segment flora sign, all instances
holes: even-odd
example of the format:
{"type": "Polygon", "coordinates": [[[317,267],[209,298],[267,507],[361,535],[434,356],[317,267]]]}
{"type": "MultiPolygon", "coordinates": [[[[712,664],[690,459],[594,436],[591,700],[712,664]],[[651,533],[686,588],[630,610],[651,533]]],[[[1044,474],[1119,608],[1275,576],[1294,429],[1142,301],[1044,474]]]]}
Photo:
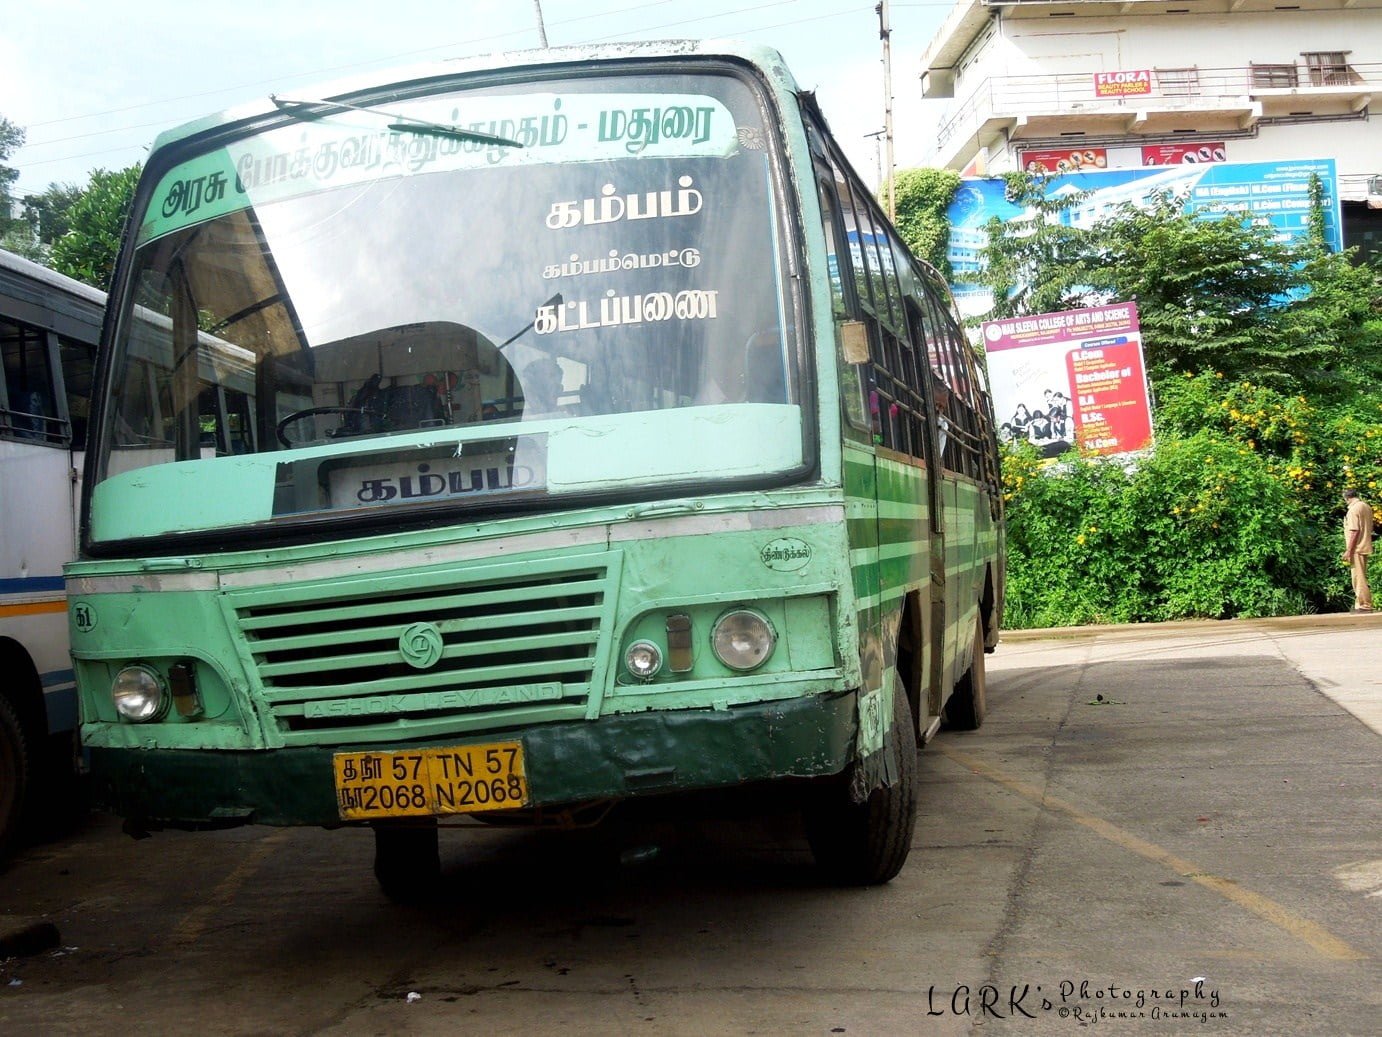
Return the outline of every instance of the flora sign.
{"type": "Polygon", "coordinates": [[[1152,91],[1152,79],[1150,70],[1132,70],[1130,71],[1102,72],[1094,74],[1095,96],[1100,97],[1118,97],[1142,95],[1150,95],[1152,91]]]}

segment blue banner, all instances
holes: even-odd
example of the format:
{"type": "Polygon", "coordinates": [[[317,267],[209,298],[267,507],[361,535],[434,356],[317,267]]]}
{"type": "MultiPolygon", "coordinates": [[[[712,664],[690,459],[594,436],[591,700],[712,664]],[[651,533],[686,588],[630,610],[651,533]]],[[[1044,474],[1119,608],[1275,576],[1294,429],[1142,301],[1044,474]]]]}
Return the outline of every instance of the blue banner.
{"type": "MultiPolygon", "coordinates": [[[[1047,196],[1076,192],[1090,192],[1083,201],[1060,215],[1064,224],[1088,227],[1127,201],[1138,206],[1168,192],[1183,199],[1187,210],[1207,216],[1227,212],[1245,212],[1274,226],[1279,240],[1295,240],[1309,232],[1311,178],[1317,175],[1322,185],[1326,243],[1335,251],[1342,249],[1341,216],[1334,159],[1302,159],[1249,163],[1215,163],[1116,169],[1066,174],[1049,178],[1047,196]]],[[[951,230],[948,258],[952,266],[955,294],[968,314],[987,309],[987,290],[974,283],[980,252],[988,240],[984,225],[995,217],[1006,222],[1023,216],[1027,211],[1007,200],[1002,178],[965,178],[948,212],[951,230]]]]}

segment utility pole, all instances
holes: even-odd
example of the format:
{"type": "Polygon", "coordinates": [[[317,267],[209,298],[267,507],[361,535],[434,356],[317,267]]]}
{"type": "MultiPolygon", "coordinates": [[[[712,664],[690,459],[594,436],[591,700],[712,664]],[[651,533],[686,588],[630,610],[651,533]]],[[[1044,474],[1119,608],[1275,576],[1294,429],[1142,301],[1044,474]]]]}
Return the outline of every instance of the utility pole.
{"type": "Polygon", "coordinates": [[[883,182],[883,173],[881,145],[881,140],[885,133],[884,129],[866,134],[864,136],[873,140],[875,144],[875,155],[876,175],[881,188],[883,182]]]}
{"type": "Polygon", "coordinates": [[[890,219],[895,219],[894,162],[894,140],[893,129],[890,45],[891,31],[889,17],[888,0],[880,0],[876,7],[880,22],[880,37],[883,47],[884,85],[884,128],[886,157],[887,197],[888,214],[890,219]]]}
{"type": "Polygon", "coordinates": [[[533,0],[535,9],[540,45],[544,49],[548,48],[548,42],[545,30],[545,26],[541,6],[541,0],[533,0]]]}

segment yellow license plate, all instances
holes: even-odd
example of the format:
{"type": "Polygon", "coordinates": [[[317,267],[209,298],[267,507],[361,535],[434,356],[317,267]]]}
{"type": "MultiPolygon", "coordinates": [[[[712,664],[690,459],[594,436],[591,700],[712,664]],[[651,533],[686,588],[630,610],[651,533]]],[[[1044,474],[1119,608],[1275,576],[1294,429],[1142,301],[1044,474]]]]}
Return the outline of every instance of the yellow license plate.
{"type": "Polygon", "coordinates": [[[349,820],[463,814],[517,808],[528,804],[530,796],[526,778],[522,743],[515,741],[443,748],[380,752],[345,752],[333,754],[334,776],[340,817],[349,820]]]}

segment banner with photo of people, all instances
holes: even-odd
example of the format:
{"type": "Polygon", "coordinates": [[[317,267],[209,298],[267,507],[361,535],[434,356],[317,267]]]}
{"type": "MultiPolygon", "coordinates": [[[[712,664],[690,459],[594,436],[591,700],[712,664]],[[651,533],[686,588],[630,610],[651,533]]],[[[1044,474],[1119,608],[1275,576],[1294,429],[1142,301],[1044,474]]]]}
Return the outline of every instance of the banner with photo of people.
{"type": "Polygon", "coordinates": [[[1134,303],[1112,303],[1104,306],[983,322],[982,334],[1000,440],[1030,442],[1047,458],[1054,458],[1078,445],[1084,454],[1111,456],[1136,453],[1152,445],[1152,420],[1137,310],[1134,303]]]}

